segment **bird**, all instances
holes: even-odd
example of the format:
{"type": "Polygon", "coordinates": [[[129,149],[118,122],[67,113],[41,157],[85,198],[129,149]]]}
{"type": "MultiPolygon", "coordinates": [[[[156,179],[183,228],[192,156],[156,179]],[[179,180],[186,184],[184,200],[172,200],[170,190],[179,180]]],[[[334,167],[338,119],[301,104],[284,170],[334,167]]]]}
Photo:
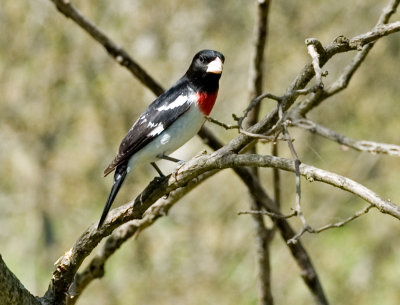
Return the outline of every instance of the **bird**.
{"type": "Polygon", "coordinates": [[[104,177],[115,170],[113,184],[98,224],[98,229],[101,228],[116,196],[128,174],[132,172],[140,164],[150,163],[160,176],[165,176],[154,161],[162,159],[177,162],[183,161],[167,156],[183,145],[197,133],[205,122],[206,118],[210,113],[216,101],[225,58],[223,54],[214,50],[202,50],[195,54],[187,71],[179,80],[152,102],[134,123],[120,144],[118,153],[114,159],[104,171],[104,177]]]}

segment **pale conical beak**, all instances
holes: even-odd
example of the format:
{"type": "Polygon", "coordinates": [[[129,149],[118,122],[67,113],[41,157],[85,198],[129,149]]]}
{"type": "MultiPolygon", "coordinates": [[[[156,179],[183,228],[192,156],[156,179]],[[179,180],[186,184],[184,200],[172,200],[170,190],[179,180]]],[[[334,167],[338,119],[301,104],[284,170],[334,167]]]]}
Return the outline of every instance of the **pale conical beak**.
{"type": "Polygon", "coordinates": [[[221,74],[223,69],[223,64],[222,60],[218,57],[217,57],[207,65],[207,69],[206,72],[208,73],[221,74]]]}

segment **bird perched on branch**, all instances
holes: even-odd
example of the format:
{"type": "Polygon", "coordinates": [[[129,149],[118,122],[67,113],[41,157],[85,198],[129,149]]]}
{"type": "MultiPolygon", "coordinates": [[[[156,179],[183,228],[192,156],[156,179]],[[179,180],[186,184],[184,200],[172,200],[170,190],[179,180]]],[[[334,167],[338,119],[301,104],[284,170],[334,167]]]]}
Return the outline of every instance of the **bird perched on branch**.
{"type": "Polygon", "coordinates": [[[224,57],[221,53],[213,50],[204,50],[197,53],[194,57],[189,68],[183,77],[178,80],[173,86],[158,97],[135,122],[122,141],[120,145],[118,154],[104,172],[104,177],[115,170],[113,185],[97,228],[101,227],[116,196],[128,173],[132,172],[138,164],[150,163],[162,177],[163,175],[154,161],[164,159],[175,162],[181,161],[167,155],[180,147],[197,133],[205,121],[205,116],[208,116],[212,109],[216,100],[219,86],[219,81],[223,69],[224,57]]]}

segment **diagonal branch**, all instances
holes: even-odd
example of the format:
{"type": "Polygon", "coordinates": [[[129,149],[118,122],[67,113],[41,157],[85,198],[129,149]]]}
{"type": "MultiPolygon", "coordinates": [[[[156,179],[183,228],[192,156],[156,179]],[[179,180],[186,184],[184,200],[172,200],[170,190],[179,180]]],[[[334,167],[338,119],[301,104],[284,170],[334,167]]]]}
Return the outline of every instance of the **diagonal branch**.
{"type": "MultiPolygon", "coordinates": [[[[209,170],[222,168],[224,166],[228,167],[228,164],[221,163],[224,157],[238,156],[230,153],[239,151],[245,146],[250,143],[253,139],[244,135],[240,135],[223,148],[210,156],[208,161],[201,157],[191,161],[199,163],[196,171],[196,167],[183,169],[173,178],[160,179],[151,183],[135,201],[133,209],[132,204],[116,209],[111,214],[114,218],[104,226],[101,231],[96,231],[94,226],[90,227],[80,238],[71,250],[66,253],[60,260],[58,264],[48,291],[46,297],[61,304],[66,290],[70,285],[77,270],[82,262],[98,243],[101,239],[108,235],[121,224],[133,219],[141,218],[145,210],[162,196],[188,183],[192,179],[209,170]],[[211,166],[212,160],[217,154],[220,158],[211,166]]],[[[311,178],[335,185],[366,198],[374,202],[374,206],[379,207],[382,211],[398,218],[400,214],[399,209],[396,205],[382,199],[374,193],[364,187],[362,194],[359,194],[358,184],[351,180],[340,176],[324,176],[326,172],[313,168],[303,168],[307,165],[302,164],[300,168],[301,173],[311,178]],[[302,170],[312,170],[305,174],[302,170]]],[[[313,67],[308,63],[288,88],[282,100],[282,105],[284,112],[291,107],[299,95],[298,91],[304,88],[314,75],[313,67]]],[[[325,53],[320,59],[321,68],[333,55],[357,49],[356,45],[350,46],[349,40],[342,38],[335,40],[325,48],[325,53]]],[[[255,133],[264,133],[274,126],[278,120],[276,108],[248,131],[255,133]]],[[[289,160],[284,162],[279,158],[274,160],[275,164],[264,161],[264,166],[273,166],[292,171],[294,164],[289,160]]],[[[358,40],[358,44],[382,37],[373,33],[362,37],[358,40]]],[[[63,2],[56,0],[52,0],[57,6],[66,16],[70,17],[71,11],[60,9],[64,4],[68,6],[68,1],[63,2]]],[[[151,88],[153,92],[162,91],[162,87],[150,86],[146,77],[142,77],[141,81],[147,86],[151,88]]],[[[387,18],[391,15],[398,3],[392,0],[394,9],[385,11],[387,18]]],[[[124,57],[112,56],[119,62],[124,62],[124,57]]],[[[82,28],[87,25],[74,19],[82,28]]],[[[214,139],[208,136],[207,143],[213,143],[214,139]]],[[[241,166],[249,166],[249,162],[245,160],[241,166]]],[[[108,51],[109,44],[103,44],[108,51]]],[[[233,163],[241,164],[239,159],[233,163]]]]}
{"type": "MultiPolygon", "coordinates": [[[[307,64],[290,85],[281,99],[282,110],[285,112],[293,105],[299,95],[299,90],[302,90],[308,84],[315,74],[312,64],[307,64]]],[[[350,46],[349,42],[350,40],[342,36],[340,36],[324,48],[324,52],[320,53],[319,63],[321,68],[325,65],[328,60],[334,56],[341,53],[358,49],[355,45],[350,46]]],[[[277,107],[247,131],[256,134],[264,134],[274,126],[278,120],[278,112],[277,107]]],[[[253,139],[244,135],[241,135],[227,143],[225,150],[233,152],[238,152],[245,146],[250,143],[253,139]]],[[[399,4],[400,0],[391,0],[389,4],[384,8],[378,22],[386,23],[395,11],[399,4]]],[[[382,37],[371,32],[369,32],[364,35],[355,36],[362,45],[366,41],[375,41],[382,37]]],[[[396,31],[400,30],[396,27],[396,31]]]]}
{"type": "MultiPolygon", "coordinates": [[[[288,171],[295,172],[295,166],[294,161],[284,158],[269,156],[263,156],[250,154],[242,155],[233,154],[225,155],[221,155],[218,151],[208,155],[199,156],[187,162],[180,170],[171,177],[167,177],[161,181],[158,179],[150,184],[143,193],[136,198],[133,204],[129,203],[119,208],[113,210],[111,214],[111,221],[106,222],[101,231],[97,232],[94,225],[88,229],[77,242],[73,248],[60,261],[55,275],[62,275],[62,270],[66,270],[73,267],[72,263],[84,259],[90,252],[93,248],[93,243],[87,241],[87,236],[92,236],[92,238],[97,238],[96,234],[104,236],[117,226],[130,220],[142,218],[144,211],[163,195],[189,183],[192,179],[201,174],[211,170],[219,170],[225,168],[234,167],[236,172],[241,174],[240,176],[247,186],[251,188],[251,193],[259,195],[258,199],[262,202],[269,212],[278,213],[277,207],[273,205],[272,201],[261,189],[255,188],[257,179],[248,172],[244,172],[245,169],[237,167],[259,166],[266,167],[276,167],[288,171]]],[[[356,195],[370,203],[381,211],[400,219],[400,208],[396,205],[387,200],[383,199],[371,190],[348,178],[320,169],[304,164],[300,164],[300,174],[304,176],[310,181],[316,180],[333,185],[356,195]]],[[[280,218],[274,218],[282,235],[286,231],[282,231],[282,226],[288,226],[287,220],[280,218]],[[285,224],[281,223],[285,220],[285,224]]],[[[285,240],[289,240],[293,235],[289,236],[285,235],[285,240]]],[[[290,245],[290,247],[296,247],[295,243],[290,245]]]]}
{"type": "Polygon", "coordinates": [[[368,206],[361,210],[357,212],[351,216],[341,221],[334,223],[326,225],[316,229],[312,229],[310,233],[319,233],[333,228],[337,228],[342,227],[347,224],[360,217],[368,213],[371,208],[373,207],[372,205],[368,205],[368,206]]]}
{"type": "Polygon", "coordinates": [[[368,152],[374,154],[388,154],[388,155],[400,157],[400,146],[398,145],[374,142],[373,141],[357,140],[345,136],[340,134],[333,130],[329,129],[310,120],[306,119],[299,119],[291,122],[292,125],[309,131],[316,134],[329,139],[338,143],[354,149],[360,151],[368,152]]]}
{"type": "Polygon", "coordinates": [[[400,31],[400,21],[396,22],[395,22],[388,24],[380,24],[375,27],[370,31],[367,33],[356,36],[352,38],[349,42],[350,47],[356,47],[360,49],[365,45],[371,42],[375,41],[380,38],[396,32],[400,31]]]}
{"type": "Polygon", "coordinates": [[[67,305],[72,305],[76,303],[84,289],[95,279],[103,277],[105,265],[108,259],[127,241],[132,237],[137,237],[140,233],[142,231],[153,224],[159,218],[167,215],[169,211],[175,203],[205,180],[214,175],[218,171],[210,171],[191,181],[189,184],[170,193],[167,199],[163,197],[159,199],[147,210],[143,216],[143,218],[134,220],[123,225],[114,231],[112,235],[107,239],[104,245],[90,262],[88,266],[81,272],[77,273],[69,290],[69,294],[67,300],[67,305]]]}
{"type": "Polygon", "coordinates": [[[0,254],[0,304],[10,304],[33,305],[39,305],[43,304],[39,300],[39,298],[34,297],[21,283],[18,279],[8,268],[3,260],[2,256],[0,254]]]}
{"type": "MultiPolygon", "coordinates": [[[[363,46],[360,51],[356,54],[348,66],[346,66],[343,72],[339,77],[333,85],[325,91],[320,91],[315,94],[309,98],[302,102],[292,111],[304,116],[308,112],[317,106],[323,101],[329,97],[341,91],[347,87],[351,79],[354,74],[358,69],[374,45],[374,43],[370,43],[366,44],[363,41],[363,46]]],[[[387,23],[392,15],[395,13],[398,6],[400,2],[400,0],[391,0],[383,10],[375,27],[378,28],[387,23]]],[[[353,37],[353,44],[357,45],[356,41],[360,41],[358,37],[361,37],[365,34],[353,37]]],[[[383,36],[375,36],[376,39],[383,36]]],[[[361,45],[357,46],[359,50],[361,45]]]]}
{"type": "MultiPolygon", "coordinates": [[[[175,191],[170,193],[168,200],[160,199],[148,210],[142,220],[136,220],[118,229],[107,241],[105,246],[95,258],[90,262],[88,267],[80,274],[76,276],[71,293],[76,296],[68,299],[69,304],[74,304],[78,298],[81,291],[94,279],[102,276],[104,265],[108,257],[118,249],[126,240],[137,232],[137,230],[141,231],[161,216],[164,216],[177,198],[183,195],[190,190],[191,185],[195,186],[195,184],[190,184],[184,188],[180,188],[175,191]]],[[[287,244],[301,271],[302,277],[310,291],[316,300],[317,304],[325,305],[328,304],[316,271],[307,252],[300,241],[295,244],[287,244]]],[[[237,168],[235,171],[243,181],[249,190],[249,194],[262,205],[263,209],[272,215],[277,215],[279,208],[275,202],[270,198],[260,184],[257,177],[245,168],[237,168]]],[[[294,231],[286,219],[276,220],[272,219],[284,240],[287,241],[295,235],[294,231]]],[[[208,143],[212,148],[217,149],[222,146],[218,139],[209,135],[204,138],[212,141],[208,143]]],[[[212,171],[198,177],[195,181],[199,183],[211,176],[218,171],[212,171]]],[[[129,203],[125,207],[126,209],[133,204],[129,203]]],[[[204,130],[199,134],[203,137],[204,130]]],[[[114,209],[111,213],[115,213],[114,209]]]]}
{"type": "Polygon", "coordinates": [[[304,233],[309,232],[307,233],[317,234],[321,232],[329,229],[342,227],[347,224],[356,219],[368,213],[369,211],[373,206],[374,205],[370,205],[365,208],[357,212],[353,215],[349,217],[344,220],[334,223],[326,225],[322,227],[315,229],[309,226],[307,226],[303,227],[301,231],[288,241],[288,243],[297,243],[300,238],[304,233]]]}
{"type": "Polygon", "coordinates": [[[134,60],[132,58],[124,49],[120,47],[106,35],[93,23],[84,17],[69,1],[57,0],[51,0],[56,6],[58,10],[68,18],[69,18],[75,22],[93,38],[103,46],[111,57],[112,57],[121,65],[128,69],[140,82],[151,90],[155,95],[159,95],[164,92],[164,89],[134,60]]]}

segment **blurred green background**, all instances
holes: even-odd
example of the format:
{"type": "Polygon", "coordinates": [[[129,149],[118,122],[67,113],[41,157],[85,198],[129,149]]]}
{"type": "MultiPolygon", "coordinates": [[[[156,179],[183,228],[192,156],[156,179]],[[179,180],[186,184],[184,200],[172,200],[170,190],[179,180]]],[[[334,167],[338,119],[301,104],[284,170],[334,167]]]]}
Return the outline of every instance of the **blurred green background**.
{"type": "MultiPolygon", "coordinates": [[[[31,292],[40,296],[46,291],[55,262],[90,224],[98,220],[112,183],[111,175],[104,180],[101,173],[113,158],[120,141],[136,118],[155,97],[107,55],[104,50],[76,25],[57,12],[50,0],[3,1],[0,11],[0,252],[10,268],[31,292]]],[[[230,170],[226,170],[211,178],[183,199],[169,214],[140,235],[139,240],[127,242],[107,263],[105,278],[91,283],[77,304],[257,304],[257,281],[252,221],[249,216],[237,216],[238,211],[248,209],[247,190],[230,170]]],[[[232,124],[231,113],[240,114],[247,104],[247,80],[256,1],[190,1],[98,0],[94,1],[73,1],[82,12],[125,49],[166,88],[185,72],[194,53],[201,49],[212,48],[224,53],[226,60],[218,102],[211,116],[232,124]]],[[[302,239],[312,258],[332,304],[398,304],[400,299],[400,222],[373,209],[369,214],[345,227],[314,235],[305,235],[302,239]]],[[[308,1],[272,1],[270,16],[270,32],[266,54],[265,91],[280,95],[309,59],[304,43],[305,38],[316,37],[325,45],[341,34],[350,37],[367,31],[375,24],[386,1],[363,0],[349,1],[320,0],[308,1]]],[[[327,101],[309,115],[312,119],[351,137],[399,144],[400,86],[400,36],[396,34],[379,41],[346,90],[327,101]]],[[[352,178],[395,202],[400,204],[400,159],[342,150],[338,145],[300,130],[292,129],[296,148],[302,161],[352,178]]],[[[348,217],[366,204],[352,195],[319,183],[302,182],[304,214],[310,224],[316,227],[348,217]]],[[[313,300],[301,280],[298,269],[280,237],[276,236],[271,247],[273,292],[276,304],[311,304],[313,300]]],[[[134,198],[156,173],[150,166],[144,166],[128,179],[116,201],[116,206],[134,198]]],[[[288,213],[294,205],[294,176],[283,172],[283,210],[288,213]]],[[[330,72],[325,81],[328,85],[336,78],[355,53],[338,55],[325,68],[330,72]]],[[[206,147],[197,137],[173,155],[186,160],[206,147]]],[[[207,124],[225,143],[237,133],[207,124]]],[[[271,191],[270,169],[262,169],[261,174],[267,190],[271,191]]],[[[165,172],[172,171],[174,164],[159,162],[165,172]]],[[[265,101],[262,110],[264,114],[274,105],[271,101],[265,101]]],[[[284,144],[280,144],[282,156],[290,157],[284,144]]],[[[271,152],[268,144],[260,147],[262,153],[271,152]]],[[[300,223],[294,219],[290,221],[298,230],[300,223]]]]}

